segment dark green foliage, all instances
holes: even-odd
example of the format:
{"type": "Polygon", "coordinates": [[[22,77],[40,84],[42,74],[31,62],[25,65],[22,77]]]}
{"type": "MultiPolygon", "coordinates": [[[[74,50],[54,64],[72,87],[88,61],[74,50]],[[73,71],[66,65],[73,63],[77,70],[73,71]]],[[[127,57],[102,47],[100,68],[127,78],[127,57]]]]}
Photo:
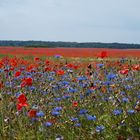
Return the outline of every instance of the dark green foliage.
{"type": "Polygon", "coordinates": [[[0,41],[0,46],[15,46],[20,47],[18,46],[23,47],[34,47],[41,48],[39,47],[50,48],[62,47],[65,48],[65,47],[72,48],[104,48],[121,49],[140,49],[140,44],[133,44],[117,43],[108,43],[92,42],[79,43],[75,42],[60,42],[62,41],[57,42],[41,41],[0,41]]]}

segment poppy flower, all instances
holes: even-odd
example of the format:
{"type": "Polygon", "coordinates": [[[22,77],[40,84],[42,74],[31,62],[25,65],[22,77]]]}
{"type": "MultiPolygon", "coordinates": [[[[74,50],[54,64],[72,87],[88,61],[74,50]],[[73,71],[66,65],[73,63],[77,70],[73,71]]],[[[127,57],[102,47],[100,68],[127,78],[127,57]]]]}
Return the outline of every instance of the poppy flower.
{"type": "Polygon", "coordinates": [[[29,77],[30,78],[27,78],[23,79],[22,84],[21,82],[21,87],[25,87],[27,85],[28,86],[32,86],[33,79],[29,77]]]}
{"type": "Polygon", "coordinates": [[[21,110],[23,108],[21,107],[26,107],[30,105],[27,103],[27,99],[25,95],[24,94],[20,94],[18,98],[17,99],[18,103],[17,104],[17,110],[21,110]]]}
{"type": "Polygon", "coordinates": [[[0,82],[0,89],[3,88],[3,82],[0,82]]]}
{"type": "Polygon", "coordinates": [[[57,75],[62,75],[66,73],[62,70],[58,70],[57,73],[57,75]]]}
{"type": "Polygon", "coordinates": [[[99,57],[103,58],[107,57],[107,52],[106,51],[102,51],[99,55],[99,57]]]}
{"type": "Polygon", "coordinates": [[[19,103],[25,103],[27,100],[26,96],[24,94],[20,94],[18,98],[17,98],[19,103]]]}
{"type": "Polygon", "coordinates": [[[12,67],[16,67],[17,65],[17,63],[16,62],[12,62],[11,65],[12,67]]]}
{"type": "Polygon", "coordinates": [[[22,88],[26,86],[26,82],[24,80],[20,85],[22,88]]]}
{"type": "Polygon", "coordinates": [[[20,73],[22,72],[18,71],[13,75],[16,77],[20,76],[22,74],[20,73]]]}
{"type": "Polygon", "coordinates": [[[127,69],[122,69],[124,70],[120,70],[119,73],[124,75],[128,74],[129,70],[127,69]]]}
{"type": "Polygon", "coordinates": [[[13,71],[14,69],[14,67],[12,67],[11,66],[10,71],[13,71]]]}
{"type": "Polygon", "coordinates": [[[68,66],[66,67],[73,68],[74,65],[70,63],[66,65],[68,66]]]}
{"type": "Polygon", "coordinates": [[[80,66],[75,65],[74,64],[73,69],[77,70],[79,67],[80,66]]]}
{"type": "Polygon", "coordinates": [[[78,102],[77,101],[73,101],[72,104],[73,107],[77,107],[78,106],[78,102]]]}
{"type": "Polygon", "coordinates": [[[36,65],[32,64],[31,64],[27,67],[27,71],[30,71],[36,67],[36,65]]]}
{"type": "Polygon", "coordinates": [[[2,68],[4,64],[2,63],[4,62],[0,61],[0,68],[2,68]]]}
{"type": "Polygon", "coordinates": [[[53,69],[49,67],[47,67],[46,66],[45,71],[51,71],[53,69]]]}
{"type": "Polygon", "coordinates": [[[35,61],[39,61],[41,59],[37,57],[34,58],[35,61]]]}
{"type": "Polygon", "coordinates": [[[37,110],[33,109],[32,109],[28,112],[28,116],[31,118],[36,117],[37,110]]]}
{"type": "Polygon", "coordinates": [[[135,67],[134,65],[132,69],[135,71],[136,71],[140,70],[140,66],[139,65],[135,65],[135,67]]]}
{"type": "Polygon", "coordinates": [[[45,63],[47,65],[49,65],[50,61],[48,60],[46,60],[45,63]]]}
{"type": "Polygon", "coordinates": [[[26,103],[18,103],[17,106],[17,110],[19,110],[19,111],[24,107],[30,106],[29,105],[29,104],[25,102],[26,103]]]}

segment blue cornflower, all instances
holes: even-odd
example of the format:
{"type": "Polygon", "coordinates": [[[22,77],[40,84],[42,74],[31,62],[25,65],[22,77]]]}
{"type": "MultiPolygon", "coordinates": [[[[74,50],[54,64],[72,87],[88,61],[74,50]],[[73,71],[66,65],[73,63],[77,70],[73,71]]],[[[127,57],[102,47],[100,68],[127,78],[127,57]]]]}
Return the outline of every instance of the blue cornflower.
{"type": "Polygon", "coordinates": [[[46,121],[45,126],[48,127],[52,126],[52,123],[51,122],[47,122],[46,121]]]}
{"type": "Polygon", "coordinates": [[[114,115],[118,115],[122,114],[122,110],[114,110],[113,113],[114,115]]]}
{"type": "Polygon", "coordinates": [[[89,89],[88,89],[86,92],[86,96],[88,96],[94,91],[89,89]]]}
{"type": "Polygon", "coordinates": [[[87,112],[87,110],[85,109],[81,109],[79,112],[80,115],[88,113],[87,112]]]}
{"type": "Polygon", "coordinates": [[[71,97],[70,95],[65,95],[61,98],[66,99],[67,99],[71,97]]]}
{"type": "Polygon", "coordinates": [[[2,71],[4,70],[0,69],[0,73],[4,72],[2,71]]]}
{"type": "Polygon", "coordinates": [[[78,121],[78,118],[74,117],[71,117],[71,121],[75,121],[73,122],[78,121]]]}
{"type": "Polygon", "coordinates": [[[96,119],[96,116],[94,115],[95,116],[89,115],[86,116],[88,120],[93,121],[97,120],[96,119]]]}
{"type": "Polygon", "coordinates": [[[129,102],[129,99],[125,97],[121,99],[123,100],[122,101],[125,103],[129,102]]]}
{"type": "Polygon", "coordinates": [[[67,81],[63,81],[62,84],[65,85],[69,85],[71,83],[67,81]]]}
{"type": "Polygon", "coordinates": [[[115,79],[116,78],[116,74],[111,73],[107,75],[107,79],[110,80],[115,79]]]}
{"type": "Polygon", "coordinates": [[[36,116],[41,117],[43,117],[45,114],[41,111],[39,112],[37,112],[36,116]]]}
{"type": "Polygon", "coordinates": [[[134,114],[135,112],[135,110],[127,110],[127,113],[130,114],[134,114]]]}
{"type": "Polygon", "coordinates": [[[101,63],[96,65],[98,66],[96,67],[100,68],[104,67],[104,64],[101,63]]]}
{"type": "Polygon", "coordinates": [[[31,90],[35,90],[37,88],[33,86],[32,86],[28,88],[31,90]]]}
{"type": "Polygon", "coordinates": [[[21,93],[19,92],[18,92],[14,95],[18,98],[21,93]]]}
{"type": "Polygon", "coordinates": [[[55,101],[59,101],[63,98],[54,98],[55,101]]]}
{"type": "Polygon", "coordinates": [[[52,111],[52,115],[55,116],[59,116],[60,114],[60,112],[56,111],[52,111]]]}
{"type": "Polygon", "coordinates": [[[107,81],[103,83],[108,86],[114,83],[110,82],[112,81],[107,81]]]}
{"type": "Polygon", "coordinates": [[[126,93],[123,91],[120,92],[121,95],[125,95],[126,93]]]}
{"type": "Polygon", "coordinates": [[[80,81],[88,79],[85,77],[78,77],[77,80],[80,81]]]}
{"type": "Polygon", "coordinates": [[[53,57],[57,58],[62,58],[62,56],[58,54],[53,57]]]}
{"type": "Polygon", "coordinates": [[[128,90],[133,88],[133,86],[127,85],[123,87],[126,87],[124,88],[128,90]]]}
{"type": "Polygon", "coordinates": [[[32,122],[38,121],[40,119],[33,117],[31,119],[32,122]]]}
{"type": "Polygon", "coordinates": [[[84,99],[84,96],[82,95],[80,95],[80,99],[84,99]]]}
{"type": "Polygon", "coordinates": [[[140,99],[140,95],[138,95],[138,99],[140,99]]]}
{"type": "Polygon", "coordinates": [[[56,111],[61,111],[62,109],[62,107],[57,107],[52,110],[56,111]]]}
{"type": "Polygon", "coordinates": [[[79,91],[76,89],[71,88],[67,90],[69,91],[67,92],[69,92],[73,93],[79,91]]]}
{"type": "Polygon", "coordinates": [[[96,132],[102,132],[105,128],[102,124],[101,126],[97,126],[96,128],[96,132]]]}
{"type": "Polygon", "coordinates": [[[81,123],[77,123],[73,126],[80,127],[81,125],[81,123]]]}
{"type": "Polygon", "coordinates": [[[47,94],[49,92],[45,91],[40,92],[43,94],[47,94]]]}
{"type": "Polygon", "coordinates": [[[107,101],[109,101],[109,97],[102,97],[102,100],[107,101]]]}

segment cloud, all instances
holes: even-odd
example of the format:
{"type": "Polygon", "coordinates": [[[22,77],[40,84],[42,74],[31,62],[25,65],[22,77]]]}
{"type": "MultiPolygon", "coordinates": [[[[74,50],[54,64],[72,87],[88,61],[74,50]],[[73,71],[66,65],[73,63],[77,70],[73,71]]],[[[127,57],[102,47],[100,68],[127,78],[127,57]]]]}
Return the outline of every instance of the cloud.
{"type": "Polygon", "coordinates": [[[138,36],[140,36],[140,15],[139,17],[140,9],[139,10],[140,1],[138,0],[106,0],[107,1],[99,0],[54,0],[11,0],[13,1],[7,0],[0,0],[0,20],[1,18],[0,25],[0,39],[8,39],[31,40],[29,39],[36,40],[51,40],[74,41],[93,41],[114,42],[119,41],[117,42],[122,42],[140,43],[138,36]]]}

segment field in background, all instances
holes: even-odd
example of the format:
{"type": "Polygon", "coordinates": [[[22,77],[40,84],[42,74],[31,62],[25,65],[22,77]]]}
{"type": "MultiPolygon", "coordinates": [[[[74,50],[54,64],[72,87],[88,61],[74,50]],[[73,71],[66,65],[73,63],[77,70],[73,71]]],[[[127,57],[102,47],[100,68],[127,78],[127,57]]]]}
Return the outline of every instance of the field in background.
{"type": "Polygon", "coordinates": [[[53,56],[57,54],[61,55],[65,57],[97,57],[102,51],[106,51],[108,56],[111,57],[140,57],[140,50],[131,50],[127,49],[123,50],[119,49],[108,49],[86,48],[26,48],[20,47],[22,48],[12,47],[0,47],[0,54],[8,54],[19,55],[23,55],[44,56],[53,56]]]}

